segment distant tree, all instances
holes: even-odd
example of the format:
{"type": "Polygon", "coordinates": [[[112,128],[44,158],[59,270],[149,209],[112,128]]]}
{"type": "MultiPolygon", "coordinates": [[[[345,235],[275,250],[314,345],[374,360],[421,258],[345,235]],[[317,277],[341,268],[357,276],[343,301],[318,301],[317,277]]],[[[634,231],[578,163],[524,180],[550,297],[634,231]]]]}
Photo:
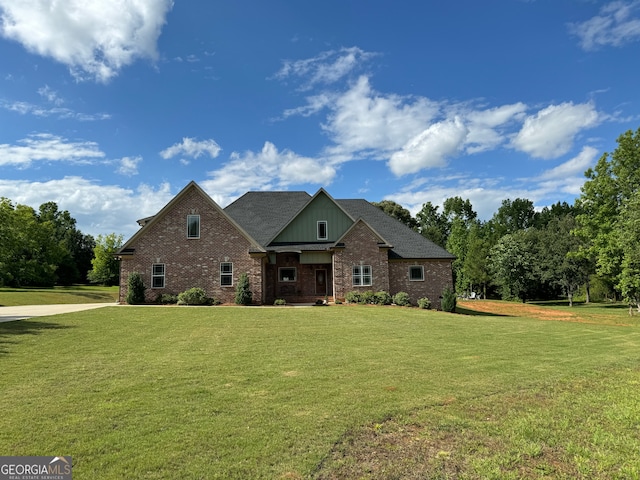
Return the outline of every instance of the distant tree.
{"type": "Polygon", "coordinates": [[[439,207],[431,205],[431,202],[426,202],[416,216],[418,225],[418,229],[422,235],[440,246],[445,248],[450,229],[450,225],[446,217],[443,213],[438,212],[439,207]]]}
{"type": "Polygon", "coordinates": [[[533,203],[527,199],[517,198],[513,201],[509,199],[503,200],[501,206],[488,223],[493,233],[494,238],[496,241],[506,234],[511,234],[521,230],[525,230],[535,225],[536,214],[533,203]]]}
{"type": "Polygon", "coordinates": [[[490,253],[490,263],[494,280],[501,289],[503,299],[520,298],[524,304],[529,297],[535,286],[536,278],[536,259],[531,237],[526,231],[520,230],[510,234],[504,235],[492,249],[490,253]]]}
{"type": "Polygon", "coordinates": [[[488,260],[491,247],[492,246],[485,234],[485,228],[483,224],[477,223],[470,227],[467,244],[467,250],[463,264],[463,272],[464,278],[468,281],[472,292],[477,287],[481,290],[485,299],[487,295],[487,285],[491,282],[491,277],[488,260]]]}
{"type": "Polygon", "coordinates": [[[398,220],[410,228],[416,230],[418,226],[417,222],[412,216],[409,210],[403,207],[399,204],[393,201],[389,200],[384,200],[380,202],[372,202],[373,205],[379,208],[389,215],[398,220]]]}
{"type": "Polygon", "coordinates": [[[447,219],[450,229],[446,244],[446,249],[456,257],[453,263],[453,269],[455,290],[459,293],[468,290],[470,283],[469,279],[465,275],[464,266],[468,251],[469,233],[473,225],[477,225],[477,215],[468,199],[464,200],[460,197],[453,197],[445,200],[443,207],[443,213],[447,219]]]}
{"type": "Polygon", "coordinates": [[[239,305],[248,305],[252,303],[252,293],[250,289],[250,285],[249,280],[247,273],[242,273],[239,278],[236,287],[235,299],[235,303],[239,305]]]}
{"type": "Polygon", "coordinates": [[[112,233],[105,236],[99,234],[94,249],[94,257],[92,261],[92,269],[87,276],[91,282],[106,285],[117,285],[119,282],[119,263],[114,254],[122,247],[123,236],[112,233]]]}
{"type": "Polygon", "coordinates": [[[633,194],[627,205],[622,208],[619,226],[619,234],[618,238],[623,252],[619,285],[620,291],[624,299],[630,304],[635,304],[640,314],[640,189],[633,194]]]}

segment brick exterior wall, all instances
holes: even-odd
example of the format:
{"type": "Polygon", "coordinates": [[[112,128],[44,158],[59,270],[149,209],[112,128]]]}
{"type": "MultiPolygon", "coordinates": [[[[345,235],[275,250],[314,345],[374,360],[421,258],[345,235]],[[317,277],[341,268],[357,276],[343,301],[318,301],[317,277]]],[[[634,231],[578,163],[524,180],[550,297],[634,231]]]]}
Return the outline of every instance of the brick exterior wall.
{"type": "Polygon", "coordinates": [[[332,269],[330,264],[300,264],[298,253],[278,253],[276,257],[276,263],[266,265],[265,272],[265,304],[272,304],[277,299],[284,299],[289,303],[293,302],[302,303],[313,303],[319,300],[324,300],[325,296],[332,299],[333,295],[331,280],[332,269]],[[296,268],[296,281],[281,282],[279,278],[279,268],[296,268]],[[324,270],[325,280],[325,293],[316,292],[316,270],[324,270]]]}
{"type": "Polygon", "coordinates": [[[344,248],[336,249],[333,259],[334,286],[335,298],[344,300],[346,293],[350,291],[364,291],[368,290],[379,291],[389,291],[390,283],[389,284],[388,250],[379,246],[379,238],[364,222],[359,222],[343,237],[344,248]],[[353,266],[360,265],[370,265],[372,269],[372,286],[354,286],[352,278],[353,266]]]}
{"type": "Polygon", "coordinates": [[[389,262],[389,270],[390,292],[393,295],[401,291],[408,293],[411,301],[414,306],[419,298],[426,297],[430,299],[432,304],[432,309],[441,309],[441,298],[442,293],[447,286],[453,288],[452,267],[452,262],[449,260],[393,260],[389,262]],[[424,281],[411,281],[409,275],[409,266],[423,266],[424,270],[424,281]]]}
{"type": "Polygon", "coordinates": [[[262,268],[263,258],[249,256],[249,251],[251,244],[246,238],[221,211],[213,207],[210,200],[206,198],[197,189],[190,189],[173,205],[129,246],[135,249],[134,254],[122,256],[120,272],[120,290],[119,301],[125,303],[128,277],[133,272],[140,272],[144,281],[147,301],[153,302],[163,294],[177,294],[193,287],[201,287],[206,291],[208,296],[215,297],[225,303],[233,303],[235,295],[235,286],[241,273],[248,273],[254,303],[262,303],[263,299],[262,268]],[[165,263],[165,288],[151,288],[151,270],[154,263],[165,263]],[[190,213],[200,215],[200,239],[187,239],[187,217],[190,213]],[[233,286],[220,286],[220,266],[220,262],[233,262],[233,286]]]}

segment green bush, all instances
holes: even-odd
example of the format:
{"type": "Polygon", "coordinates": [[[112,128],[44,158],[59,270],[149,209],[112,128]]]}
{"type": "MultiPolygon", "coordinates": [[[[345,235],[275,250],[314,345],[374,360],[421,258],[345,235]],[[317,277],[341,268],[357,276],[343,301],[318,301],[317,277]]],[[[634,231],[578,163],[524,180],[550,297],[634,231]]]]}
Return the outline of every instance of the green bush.
{"type": "Polygon", "coordinates": [[[247,273],[242,273],[239,278],[236,286],[235,303],[239,305],[248,305],[252,303],[252,294],[247,273]]]}
{"type": "Polygon", "coordinates": [[[286,300],[281,298],[279,298],[274,301],[274,305],[281,306],[287,305],[286,304],[286,300]]]}
{"type": "Polygon", "coordinates": [[[159,303],[164,305],[171,304],[176,304],[178,301],[178,295],[170,294],[163,294],[159,297],[158,301],[159,303]]]}
{"type": "Polygon", "coordinates": [[[395,305],[402,306],[407,306],[411,305],[410,299],[408,293],[404,292],[397,292],[393,297],[393,302],[395,305]]]}
{"type": "Polygon", "coordinates": [[[455,293],[452,288],[448,287],[443,291],[441,305],[443,311],[447,312],[454,313],[456,309],[456,303],[457,301],[455,293]]]}
{"type": "Polygon", "coordinates": [[[127,281],[128,289],[126,297],[126,302],[133,305],[137,304],[141,304],[145,303],[145,288],[141,274],[137,272],[132,272],[129,276],[127,281]]]}
{"type": "Polygon", "coordinates": [[[375,293],[375,296],[374,303],[378,305],[390,305],[392,302],[392,297],[388,292],[384,291],[380,291],[375,293]]]}
{"type": "Polygon", "coordinates": [[[362,292],[360,296],[360,303],[365,304],[374,304],[375,302],[375,294],[372,290],[368,290],[363,292],[362,292]]]}
{"type": "Polygon", "coordinates": [[[178,296],[178,305],[205,305],[210,303],[210,299],[206,295],[205,290],[199,287],[194,287],[192,288],[180,293],[178,296]]]}
{"type": "Polygon", "coordinates": [[[419,308],[424,309],[430,309],[431,305],[431,301],[427,297],[423,297],[419,299],[418,299],[417,303],[419,308]]]}
{"type": "Polygon", "coordinates": [[[360,292],[354,291],[350,291],[346,293],[345,297],[345,301],[348,303],[360,303],[361,301],[361,297],[360,292]]]}

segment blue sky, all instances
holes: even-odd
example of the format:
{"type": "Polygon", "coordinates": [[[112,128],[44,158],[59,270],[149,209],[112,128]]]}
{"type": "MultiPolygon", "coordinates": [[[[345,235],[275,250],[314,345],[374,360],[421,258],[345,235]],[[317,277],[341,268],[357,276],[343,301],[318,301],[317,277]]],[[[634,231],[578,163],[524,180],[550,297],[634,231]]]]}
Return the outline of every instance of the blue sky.
{"type": "Polygon", "coordinates": [[[232,2],[149,0],[0,0],[0,195],[35,208],[50,200],[71,213],[83,233],[132,235],[138,228],[135,220],[154,214],[190,181],[195,180],[223,207],[248,190],[304,190],[312,194],[322,186],[335,198],[392,199],[416,214],[427,200],[439,205],[450,196],[468,197],[481,218],[489,219],[504,199],[529,198],[539,208],[560,201],[574,202],[584,181],[584,172],[604,153],[615,149],[617,135],[639,126],[640,1],[534,0],[452,0],[445,2],[332,1],[236,1],[232,2]]]}

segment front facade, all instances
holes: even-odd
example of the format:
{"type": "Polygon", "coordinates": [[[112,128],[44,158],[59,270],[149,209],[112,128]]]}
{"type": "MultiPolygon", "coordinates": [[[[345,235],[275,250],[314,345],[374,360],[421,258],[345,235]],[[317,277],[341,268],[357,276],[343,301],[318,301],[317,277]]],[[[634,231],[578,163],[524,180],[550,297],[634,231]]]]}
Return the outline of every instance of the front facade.
{"type": "Polygon", "coordinates": [[[191,182],[155,216],[138,221],[142,228],[120,249],[120,303],[126,300],[128,276],[135,271],[141,274],[145,284],[147,302],[157,301],[163,294],[177,294],[193,287],[201,287],[211,296],[225,303],[234,302],[236,282],[242,273],[247,273],[254,300],[256,304],[273,304],[276,299],[284,299],[288,303],[307,303],[322,300],[343,299],[348,291],[386,291],[393,295],[401,290],[407,292],[414,303],[421,297],[428,297],[438,309],[443,289],[452,286],[452,255],[364,200],[335,200],[321,188],[313,197],[305,192],[248,192],[223,210],[195,182],[191,182]]]}

